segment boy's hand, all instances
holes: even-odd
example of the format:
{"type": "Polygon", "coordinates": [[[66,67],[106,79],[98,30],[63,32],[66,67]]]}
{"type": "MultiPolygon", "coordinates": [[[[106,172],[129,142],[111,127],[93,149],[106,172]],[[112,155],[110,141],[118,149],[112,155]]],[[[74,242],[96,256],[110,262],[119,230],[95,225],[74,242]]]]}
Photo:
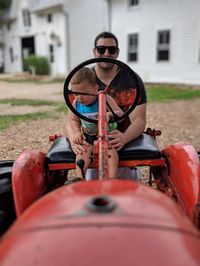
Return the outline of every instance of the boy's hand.
{"type": "Polygon", "coordinates": [[[85,139],[85,138],[82,132],[76,132],[75,134],[74,132],[73,141],[72,139],[73,143],[78,144],[83,144],[83,142],[85,139]]]}
{"type": "MultiPolygon", "coordinates": [[[[114,114],[113,116],[112,112],[108,112],[106,113],[107,121],[109,121],[114,118],[114,114]]],[[[121,117],[124,113],[121,111],[116,110],[115,113],[115,114],[117,117],[121,117]]]]}
{"type": "Polygon", "coordinates": [[[83,141],[83,144],[77,144],[72,142],[71,145],[71,147],[73,151],[76,155],[80,154],[80,155],[84,153],[84,151],[85,153],[89,144],[85,141],[83,141]]]}
{"type": "Polygon", "coordinates": [[[113,118],[113,114],[110,112],[106,112],[106,117],[108,122],[109,121],[113,118]]]}
{"type": "Polygon", "coordinates": [[[87,150],[87,146],[89,145],[85,140],[85,139],[84,135],[80,132],[76,132],[78,133],[74,133],[73,138],[71,138],[70,143],[71,143],[71,147],[73,151],[76,155],[81,154],[82,154],[87,150]]]}

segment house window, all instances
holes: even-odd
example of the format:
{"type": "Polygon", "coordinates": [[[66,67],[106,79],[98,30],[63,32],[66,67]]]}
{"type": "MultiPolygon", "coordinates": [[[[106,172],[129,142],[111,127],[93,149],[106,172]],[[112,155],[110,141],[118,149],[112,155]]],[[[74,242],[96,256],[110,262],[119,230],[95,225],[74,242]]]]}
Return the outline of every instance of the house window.
{"type": "Polygon", "coordinates": [[[130,8],[131,6],[135,6],[139,5],[139,0],[129,0],[129,4],[130,8]]]}
{"type": "Polygon", "coordinates": [[[50,62],[53,63],[54,61],[54,47],[51,43],[49,46],[50,62]]]}
{"type": "Polygon", "coordinates": [[[52,14],[48,14],[47,17],[47,22],[50,23],[52,22],[52,14]]]}
{"type": "Polygon", "coordinates": [[[138,34],[136,33],[134,34],[130,34],[128,37],[128,61],[132,61],[137,62],[138,60],[138,34]]]}
{"type": "Polygon", "coordinates": [[[10,60],[13,64],[14,60],[14,56],[13,49],[11,46],[9,49],[10,59],[10,60]]]}
{"type": "Polygon", "coordinates": [[[170,53],[170,31],[168,30],[164,30],[166,31],[160,31],[158,32],[157,49],[157,61],[169,61],[170,53]]]}
{"type": "Polygon", "coordinates": [[[23,23],[25,27],[30,27],[31,25],[31,20],[30,11],[27,9],[23,9],[22,12],[23,19],[23,23]]]}

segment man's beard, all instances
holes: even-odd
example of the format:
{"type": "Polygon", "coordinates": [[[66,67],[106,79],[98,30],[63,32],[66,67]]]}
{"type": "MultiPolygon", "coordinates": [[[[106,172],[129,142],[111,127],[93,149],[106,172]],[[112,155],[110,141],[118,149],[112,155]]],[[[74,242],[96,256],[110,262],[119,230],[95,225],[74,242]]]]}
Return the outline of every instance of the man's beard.
{"type": "Polygon", "coordinates": [[[115,67],[115,64],[106,62],[101,62],[99,63],[98,64],[99,68],[103,69],[102,70],[102,71],[107,72],[111,70],[115,67]]]}

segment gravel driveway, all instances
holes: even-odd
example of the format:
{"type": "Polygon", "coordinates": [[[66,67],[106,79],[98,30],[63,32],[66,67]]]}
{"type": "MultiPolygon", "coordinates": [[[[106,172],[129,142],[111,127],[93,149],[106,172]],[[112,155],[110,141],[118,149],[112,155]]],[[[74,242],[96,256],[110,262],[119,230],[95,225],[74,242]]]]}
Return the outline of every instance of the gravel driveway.
{"type": "MultiPolygon", "coordinates": [[[[179,101],[168,103],[160,103],[148,104],[147,116],[148,122],[146,126],[157,129],[161,129],[162,135],[158,138],[158,142],[161,149],[173,143],[180,141],[190,142],[198,150],[200,150],[200,139],[199,135],[200,129],[200,114],[199,116],[200,99],[194,99],[196,100],[179,101]]],[[[47,152],[51,145],[48,140],[48,136],[51,134],[58,133],[65,134],[65,115],[61,114],[59,119],[45,119],[34,121],[24,122],[16,125],[5,130],[0,133],[0,160],[9,159],[15,159],[23,149],[38,149],[47,152]]],[[[9,83],[0,81],[0,99],[11,98],[19,98],[42,99],[64,102],[62,94],[63,88],[63,83],[40,84],[26,83],[9,83]]],[[[14,108],[7,106],[10,112],[18,113],[20,109],[14,108]]],[[[30,107],[26,106],[23,111],[21,106],[20,112],[24,112],[28,112],[30,107]]],[[[0,111],[2,114],[2,108],[6,109],[0,103],[0,111]]]]}

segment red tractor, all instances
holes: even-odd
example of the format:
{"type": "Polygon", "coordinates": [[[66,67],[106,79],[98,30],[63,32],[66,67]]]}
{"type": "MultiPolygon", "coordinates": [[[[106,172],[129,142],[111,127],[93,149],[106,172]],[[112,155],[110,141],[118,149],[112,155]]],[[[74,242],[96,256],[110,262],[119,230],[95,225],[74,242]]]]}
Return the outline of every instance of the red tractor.
{"type": "MultiPolygon", "coordinates": [[[[136,139],[127,144],[119,153],[119,167],[127,167],[132,168],[144,166],[148,169],[149,185],[126,179],[108,179],[108,150],[107,123],[105,118],[106,106],[106,94],[109,90],[109,85],[105,90],[98,93],[99,109],[98,120],[89,119],[90,122],[97,123],[99,128],[98,140],[95,144],[95,152],[90,167],[99,169],[96,180],[77,182],[69,182],[65,186],[68,170],[75,169],[75,156],[66,137],[62,136],[55,136],[51,149],[45,154],[38,150],[29,150],[22,152],[15,161],[4,161],[0,163],[1,213],[1,224],[0,265],[49,265],[168,265],[200,265],[200,164],[199,153],[188,143],[176,143],[161,151],[156,142],[158,131],[149,129],[136,139]]],[[[88,119],[80,114],[74,109],[71,100],[73,92],[69,87],[70,81],[74,74],[84,66],[104,61],[115,64],[127,70],[136,82],[135,95],[131,107],[124,113],[123,118],[130,114],[136,106],[140,93],[140,86],[136,73],[125,64],[120,61],[107,58],[90,59],[76,67],[67,77],[64,87],[64,97],[69,108],[77,115],[83,119],[88,119]]],[[[116,123],[123,117],[114,117],[116,123]]]]}

